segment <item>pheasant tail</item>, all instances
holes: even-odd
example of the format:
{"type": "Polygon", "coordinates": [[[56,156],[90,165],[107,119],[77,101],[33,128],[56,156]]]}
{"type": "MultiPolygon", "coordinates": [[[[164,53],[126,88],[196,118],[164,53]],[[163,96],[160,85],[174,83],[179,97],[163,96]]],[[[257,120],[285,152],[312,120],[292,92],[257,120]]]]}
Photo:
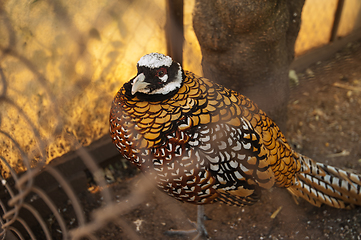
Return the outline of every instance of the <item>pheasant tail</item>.
{"type": "Polygon", "coordinates": [[[297,157],[301,164],[301,170],[296,175],[295,184],[289,187],[288,190],[295,195],[303,198],[315,206],[321,206],[322,204],[326,204],[336,208],[352,208],[356,205],[361,205],[361,175],[351,173],[335,167],[316,162],[309,158],[299,154],[297,157]]]}

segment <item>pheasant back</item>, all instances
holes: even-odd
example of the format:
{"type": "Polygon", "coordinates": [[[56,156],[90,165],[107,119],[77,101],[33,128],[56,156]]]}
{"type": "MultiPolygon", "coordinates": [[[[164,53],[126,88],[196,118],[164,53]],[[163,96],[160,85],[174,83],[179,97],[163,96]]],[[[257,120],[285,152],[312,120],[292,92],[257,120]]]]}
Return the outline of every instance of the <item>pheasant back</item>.
{"type": "Polygon", "coordinates": [[[158,187],[162,189],[171,196],[179,200],[198,204],[202,204],[220,201],[233,205],[241,206],[247,204],[252,204],[260,198],[262,189],[267,189],[275,185],[282,187],[290,187],[296,184],[296,173],[300,171],[302,163],[288,144],[285,138],[275,123],[249,99],[244,96],[206,79],[199,77],[188,71],[184,71],[183,85],[174,95],[166,99],[145,101],[130,93],[131,83],[125,84],[118,92],[113,102],[110,115],[110,133],[114,143],[123,156],[153,177],[158,187]]]}

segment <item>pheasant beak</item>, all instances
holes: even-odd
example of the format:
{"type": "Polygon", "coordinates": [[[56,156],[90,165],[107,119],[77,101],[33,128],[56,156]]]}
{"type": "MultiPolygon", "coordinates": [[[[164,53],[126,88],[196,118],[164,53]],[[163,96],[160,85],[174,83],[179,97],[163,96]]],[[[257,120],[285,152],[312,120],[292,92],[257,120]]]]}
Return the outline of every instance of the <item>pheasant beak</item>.
{"type": "Polygon", "coordinates": [[[131,93],[133,95],[137,92],[149,93],[149,89],[145,88],[150,84],[146,82],[144,82],[145,78],[145,75],[142,73],[140,73],[133,81],[131,93]]]}

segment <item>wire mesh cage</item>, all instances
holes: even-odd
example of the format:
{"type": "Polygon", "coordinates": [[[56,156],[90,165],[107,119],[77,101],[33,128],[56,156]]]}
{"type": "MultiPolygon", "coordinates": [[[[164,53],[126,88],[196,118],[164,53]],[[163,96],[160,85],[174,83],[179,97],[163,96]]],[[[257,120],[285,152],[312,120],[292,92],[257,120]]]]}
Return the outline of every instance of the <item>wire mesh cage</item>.
{"type": "MultiPolygon", "coordinates": [[[[104,233],[104,228],[112,224],[131,239],[140,239],[137,230],[143,221],[135,219],[131,226],[122,217],[151,195],[156,198],[152,185],[145,177],[138,177],[130,183],[132,191],[124,190],[124,195],[113,195],[112,188],[117,182],[135,176],[138,171],[120,158],[115,147],[110,144],[108,122],[110,105],[114,95],[122,83],[129,80],[136,72],[136,63],[141,56],[150,52],[167,52],[166,21],[169,8],[165,0],[113,0],[103,1],[93,0],[85,2],[60,1],[24,1],[8,0],[0,4],[0,156],[1,184],[0,191],[1,239],[101,239],[110,232],[104,233]],[[120,174],[117,169],[127,170],[120,174]]],[[[315,17],[315,12],[323,12],[322,20],[312,19],[308,22],[304,19],[305,24],[296,46],[296,52],[301,53],[313,47],[329,42],[337,1],[323,1],[322,5],[305,7],[305,13],[315,17]],[[308,43],[310,39],[309,31],[315,33],[315,38],[327,36],[327,38],[308,43]]],[[[192,17],[193,1],[184,1],[184,26],[183,65],[201,76],[201,52],[192,28],[192,17]]],[[[344,36],[356,26],[360,3],[354,0],[356,7],[349,2],[343,7],[352,13],[352,21],[343,16],[340,25],[348,26],[345,22],[356,22],[350,27],[339,28],[339,36],[344,36]]],[[[164,208],[172,215],[182,215],[183,222],[187,218],[169,205],[164,208]]]]}
{"type": "MultiPolygon", "coordinates": [[[[120,83],[130,78],[135,71],[133,67],[141,55],[150,51],[165,51],[166,47],[163,28],[165,21],[165,3],[161,1],[91,1],[86,4],[61,1],[29,1],[19,4],[15,1],[8,1],[1,6],[1,107],[1,173],[2,239],[14,235],[21,239],[65,239],[86,236],[90,239],[95,239],[93,232],[100,227],[93,222],[91,231],[80,230],[89,222],[90,216],[81,204],[77,191],[87,189],[91,178],[101,190],[98,191],[106,207],[115,203],[106,185],[103,172],[93,157],[100,153],[84,148],[108,133],[107,124],[111,100],[120,83]],[[76,154],[64,154],[76,149],[76,154]],[[77,229],[72,235],[70,229],[77,229]]],[[[102,149],[100,159],[105,159],[113,156],[116,151],[102,149]]]]}

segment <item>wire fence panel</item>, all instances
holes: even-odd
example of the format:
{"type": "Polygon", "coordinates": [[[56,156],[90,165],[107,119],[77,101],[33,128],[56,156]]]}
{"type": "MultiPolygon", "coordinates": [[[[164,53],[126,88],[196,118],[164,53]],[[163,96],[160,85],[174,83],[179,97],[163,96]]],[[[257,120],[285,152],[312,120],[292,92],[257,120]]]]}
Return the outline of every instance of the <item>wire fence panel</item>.
{"type": "MultiPolygon", "coordinates": [[[[116,225],[131,239],[140,239],[139,234],[122,217],[147,199],[153,190],[151,182],[139,176],[130,188],[135,189],[124,196],[114,196],[109,186],[118,176],[110,169],[103,169],[102,162],[107,159],[116,159],[114,166],[125,169],[131,174],[127,164],[119,159],[115,147],[109,148],[108,121],[111,102],[119,87],[135,75],[137,62],[144,54],[152,52],[166,52],[167,46],[164,29],[166,20],[166,3],[162,0],[110,0],[68,1],[64,0],[26,1],[8,0],[0,4],[0,207],[1,223],[0,239],[99,239],[99,232],[110,223],[116,225]]],[[[337,0],[313,1],[307,0],[303,13],[303,23],[296,45],[296,53],[300,54],[314,47],[328,43],[337,0]]],[[[185,41],[183,49],[184,68],[201,75],[201,51],[192,27],[192,13],[195,1],[184,1],[184,31],[185,41]]],[[[360,15],[360,3],[356,0],[345,2],[344,13],[341,19],[338,36],[344,36],[353,29],[360,15]]],[[[164,209],[172,215],[179,215],[176,209],[165,204],[164,209]]]]}
{"type": "MultiPolygon", "coordinates": [[[[113,97],[122,83],[130,79],[137,71],[134,67],[141,56],[152,51],[165,52],[166,46],[164,29],[165,21],[165,4],[163,0],[153,1],[101,1],[94,0],[86,2],[52,1],[7,1],[0,5],[0,95],[0,160],[1,179],[2,239],[13,235],[23,239],[64,239],[85,237],[96,240],[94,233],[102,226],[93,224],[102,220],[92,218],[82,204],[75,189],[82,185],[85,190],[90,178],[95,179],[103,204],[98,207],[111,205],[114,201],[104,178],[104,173],[88,150],[83,148],[108,133],[109,108],[113,97]],[[75,149],[80,160],[73,164],[74,171],[66,172],[61,164],[49,164],[55,159],[75,149]],[[90,174],[81,170],[89,168],[90,174]]],[[[116,216],[109,211],[110,216],[99,214],[100,219],[109,221],[116,216]]]]}

